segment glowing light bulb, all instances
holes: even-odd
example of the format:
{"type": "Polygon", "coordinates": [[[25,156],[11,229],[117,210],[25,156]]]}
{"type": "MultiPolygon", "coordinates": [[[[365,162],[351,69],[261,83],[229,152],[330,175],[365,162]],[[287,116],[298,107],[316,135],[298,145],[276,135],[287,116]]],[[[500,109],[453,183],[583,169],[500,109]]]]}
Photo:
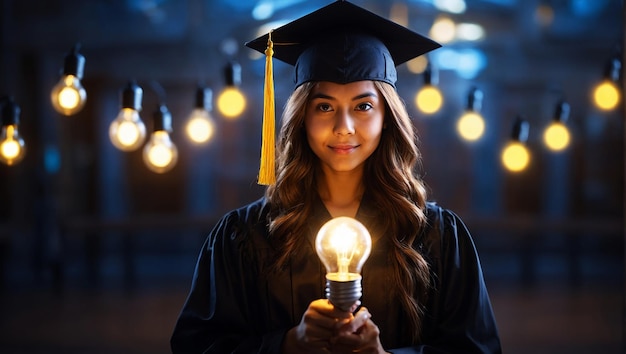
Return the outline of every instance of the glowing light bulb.
{"type": "Polygon", "coordinates": [[[594,87],[593,92],[593,101],[597,108],[603,111],[610,111],[616,108],[619,104],[621,100],[621,92],[617,84],[620,80],[621,74],[622,61],[621,55],[616,55],[607,61],[604,72],[604,80],[594,87]]]}
{"type": "Polygon", "coordinates": [[[240,116],[245,109],[246,105],[246,101],[245,97],[237,87],[228,87],[223,90],[219,96],[217,101],[217,105],[219,110],[225,117],[230,118],[235,118],[240,116]]]}
{"type": "Polygon", "coordinates": [[[2,124],[2,129],[0,133],[0,162],[10,166],[19,162],[24,158],[26,151],[25,144],[18,130],[20,108],[10,97],[3,97],[0,101],[2,124]]]}
{"type": "Polygon", "coordinates": [[[609,111],[615,109],[618,105],[620,101],[621,97],[620,91],[612,81],[606,80],[596,86],[593,92],[593,97],[595,105],[600,109],[604,111],[609,111]]]}
{"type": "Polygon", "coordinates": [[[176,165],[178,157],[177,149],[175,145],[172,141],[169,134],[172,130],[172,119],[171,114],[165,105],[161,104],[155,112],[153,117],[154,119],[154,130],[148,142],[143,150],[143,159],[147,167],[154,172],[159,173],[164,173],[170,170],[176,165]]]}
{"type": "Polygon", "coordinates": [[[186,128],[186,132],[189,138],[195,143],[199,144],[203,144],[209,141],[213,136],[215,129],[215,125],[210,115],[207,111],[200,109],[194,109],[187,123],[186,128]]]}
{"type": "Polygon", "coordinates": [[[208,142],[214,134],[215,128],[215,123],[210,113],[211,108],[212,90],[204,88],[199,88],[196,93],[196,107],[191,113],[188,119],[185,130],[187,135],[191,141],[197,144],[203,144],[208,142]]]}
{"type": "Polygon", "coordinates": [[[563,150],[569,146],[570,140],[570,133],[565,123],[569,117],[570,107],[568,103],[562,100],[557,105],[553,121],[545,130],[543,136],[544,143],[551,151],[558,152],[563,150]]]}
{"type": "Polygon", "coordinates": [[[512,140],[506,145],[501,154],[501,162],[506,169],[512,172],[519,172],[525,170],[530,162],[530,153],[524,143],[528,140],[529,132],[529,123],[524,119],[518,116],[513,127],[512,140]]]}
{"type": "Polygon", "coordinates": [[[481,115],[475,112],[468,111],[463,115],[460,118],[457,123],[457,130],[459,134],[464,140],[472,142],[477,140],[481,138],[483,134],[485,129],[485,125],[484,120],[481,115]]]}
{"type": "Polygon", "coordinates": [[[246,107],[246,99],[242,92],[238,88],[241,83],[241,66],[235,62],[230,62],[225,68],[224,72],[226,79],[226,88],[219,94],[217,101],[217,107],[221,114],[222,114],[227,118],[233,119],[237,118],[242,114],[246,107]]]}
{"type": "Polygon", "coordinates": [[[457,131],[464,140],[471,142],[475,141],[481,138],[485,129],[485,123],[483,118],[479,113],[482,107],[483,92],[475,87],[473,87],[469,92],[466,111],[459,119],[457,123],[457,131]]]}
{"type": "Polygon", "coordinates": [[[562,123],[558,122],[552,122],[545,131],[543,136],[545,145],[552,151],[561,151],[565,149],[569,144],[570,140],[570,135],[569,131],[566,126],[562,123]]]}
{"type": "Polygon", "coordinates": [[[71,53],[66,56],[63,71],[63,75],[59,81],[54,87],[51,92],[51,101],[54,108],[58,113],[68,116],[73,115],[82,110],[86,102],[87,97],[86,92],[81,83],[83,75],[85,60],[84,56],[78,54],[78,46],[75,46],[71,53]]]}
{"type": "Polygon", "coordinates": [[[143,153],[143,159],[149,169],[157,173],[164,173],[172,169],[176,164],[178,157],[177,149],[171,140],[168,132],[163,130],[153,132],[150,139],[144,148],[143,153]]]}
{"type": "Polygon", "coordinates": [[[135,82],[129,82],[127,86],[123,89],[121,96],[122,100],[122,107],[117,117],[111,124],[109,128],[109,138],[115,147],[123,151],[133,151],[139,148],[145,140],[146,136],[146,127],[139,115],[141,108],[141,103],[143,91],[135,82]]]}
{"type": "Polygon", "coordinates": [[[0,161],[5,164],[10,166],[20,162],[24,158],[26,150],[24,141],[18,131],[17,125],[8,125],[2,127],[2,131],[0,134],[0,161]]]}
{"type": "Polygon", "coordinates": [[[334,306],[346,311],[350,309],[362,295],[361,280],[361,270],[371,251],[371,237],[365,226],[355,219],[348,217],[338,217],[332,219],[322,226],[317,235],[315,244],[317,253],[325,267],[327,272],[326,277],[327,281],[326,296],[334,306]]]}
{"type": "Polygon", "coordinates": [[[443,104],[443,97],[440,91],[437,87],[431,85],[427,85],[420,90],[416,96],[416,105],[423,113],[428,114],[433,114],[439,111],[443,104]]]}
{"type": "Polygon", "coordinates": [[[140,118],[138,111],[130,108],[122,108],[122,109],[116,118],[111,124],[109,130],[109,137],[114,146],[123,151],[133,151],[140,147],[144,142],[146,135],[146,126],[140,118]]]}
{"type": "Polygon", "coordinates": [[[415,104],[419,110],[428,115],[433,114],[439,111],[443,104],[443,96],[436,85],[438,81],[438,71],[433,68],[429,60],[423,74],[424,80],[424,86],[417,92],[415,99],[415,104]]]}

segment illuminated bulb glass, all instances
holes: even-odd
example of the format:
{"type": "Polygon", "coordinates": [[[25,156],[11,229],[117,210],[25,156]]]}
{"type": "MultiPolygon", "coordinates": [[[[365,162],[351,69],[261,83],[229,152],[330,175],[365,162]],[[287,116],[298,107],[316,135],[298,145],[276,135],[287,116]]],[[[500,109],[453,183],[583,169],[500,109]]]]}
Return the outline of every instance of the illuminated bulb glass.
{"type": "Polygon", "coordinates": [[[555,151],[561,151],[565,149],[569,144],[570,140],[570,134],[568,129],[563,123],[559,122],[552,122],[547,128],[544,132],[543,138],[545,144],[550,150],[555,151]]]}
{"type": "Polygon", "coordinates": [[[508,144],[503,151],[501,157],[504,167],[510,171],[515,172],[519,172],[525,169],[528,165],[530,161],[530,154],[528,150],[525,145],[517,141],[515,141],[508,144]]]}
{"type": "Polygon", "coordinates": [[[344,310],[348,311],[362,295],[361,286],[361,270],[371,251],[371,237],[365,226],[355,219],[348,217],[338,217],[332,219],[322,226],[317,235],[315,244],[317,254],[327,270],[326,276],[327,284],[326,295],[333,305],[344,310]]]}
{"type": "Polygon", "coordinates": [[[426,69],[428,64],[428,60],[426,56],[422,55],[412,59],[407,62],[407,67],[410,72],[414,74],[422,74],[426,69]]]}
{"type": "Polygon", "coordinates": [[[614,83],[608,80],[605,80],[598,85],[595,89],[593,93],[594,102],[599,109],[606,111],[613,110],[618,104],[620,100],[620,92],[614,83]]]}
{"type": "Polygon", "coordinates": [[[71,75],[64,75],[51,92],[51,101],[56,111],[64,115],[69,116],[77,113],[83,108],[86,102],[86,92],[77,76],[71,75]]]}
{"type": "Polygon", "coordinates": [[[16,125],[7,125],[2,127],[2,131],[0,137],[0,161],[5,164],[11,166],[21,161],[25,154],[25,143],[19,133],[16,125]]]}
{"type": "Polygon", "coordinates": [[[434,40],[441,43],[446,43],[450,42],[455,38],[456,34],[456,25],[453,20],[447,17],[440,17],[436,19],[430,31],[430,37],[434,40]]]}
{"type": "Polygon", "coordinates": [[[111,124],[109,130],[109,137],[114,146],[123,151],[133,151],[140,147],[144,142],[146,135],[146,128],[137,111],[130,108],[122,108],[116,119],[111,124]]]}
{"type": "Polygon", "coordinates": [[[485,125],[484,120],[482,116],[472,111],[468,111],[458,120],[457,125],[457,130],[459,134],[464,140],[469,141],[475,141],[481,138],[483,134],[485,129],[485,125]]]}
{"type": "Polygon", "coordinates": [[[159,130],[154,132],[153,132],[149,141],[143,149],[143,159],[147,167],[154,172],[159,173],[163,173],[172,169],[176,164],[178,156],[177,148],[176,147],[171,140],[168,132],[163,130],[159,130]]]}
{"type": "Polygon", "coordinates": [[[208,111],[200,108],[195,108],[192,112],[188,121],[186,125],[186,132],[191,141],[198,144],[202,144],[208,142],[212,137],[214,133],[215,129],[215,124],[208,111]]]}
{"type": "Polygon", "coordinates": [[[440,110],[443,104],[443,97],[441,93],[437,87],[430,85],[426,85],[417,93],[415,101],[417,106],[423,113],[427,114],[431,114],[435,113],[440,110]]]}
{"type": "Polygon", "coordinates": [[[219,110],[225,117],[230,118],[235,118],[241,115],[244,110],[246,106],[246,101],[245,97],[238,88],[234,87],[227,87],[219,96],[217,100],[217,106],[219,110]]]}

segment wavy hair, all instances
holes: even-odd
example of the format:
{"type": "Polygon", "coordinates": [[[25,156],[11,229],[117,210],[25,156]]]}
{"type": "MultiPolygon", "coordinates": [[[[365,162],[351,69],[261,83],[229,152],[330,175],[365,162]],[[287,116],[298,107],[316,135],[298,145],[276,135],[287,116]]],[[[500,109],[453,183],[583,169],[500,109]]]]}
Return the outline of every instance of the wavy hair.
{"type": "MultiPolygon", "coordinates": [[[[375,86],[385,100],[384,130],[378,147],[365,163],[364,184],[367,193],[380,210],[386,211],[378,220],[385,239],[391,246],[392,252],[390,256],[392,267],[393,293],[400,301],[407,315],[409,324],[405,333],[414,342],[418,342],[430,279],[429,265],[419,251],[414,248],[417,238],[427,222],[424,211],[426,200],[426,190],[421,179],[416,176],[421,159],[417,144],[417,134],[403,102],[393,87],[386,83],[374,81],[375,86]]],[[[280,247],[274,268],[279,270],[288,264],[289,257],[300,243],[317,192],[315,178],[318,159],[308,145],[304,124],[307,103],[315,83],[305,83],[294,91],[285,105],[277,146],[277,182],[266,190],[267,199],[271,206],[270,231],[272,242],[280,247]]]]}

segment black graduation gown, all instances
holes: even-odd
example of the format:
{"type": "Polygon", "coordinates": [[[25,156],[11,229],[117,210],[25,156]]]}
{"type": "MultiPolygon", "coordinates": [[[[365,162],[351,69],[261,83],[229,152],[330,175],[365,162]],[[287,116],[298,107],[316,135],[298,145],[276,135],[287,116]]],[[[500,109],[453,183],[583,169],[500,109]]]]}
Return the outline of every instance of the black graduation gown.
{"type": "MultiPolygon", "coordinates": [[[[299,248],[291,258],[290,266],[284,272],[268,274],[259,271],[270,262],[271,246],[268,240],[267,218],[268,208],[264,197],[257,201],[227,214],[218,222],[207,238],[198,259],[190,291],[176,324],[171,340],[173,353],[279,353],[286,331],[297,325],[310,302],[324,297],[325,270],[314,249],[314,239],[320,227],[332,217],[319,199],[309,223],[308,243],[299,248]]],[[[380,235],[373,235],[372,251],[362,270],[362,305],[367,307],[380,330],[381,343],[386,350],[395,353],[501,353],[500,342],[494,317],[474,243],[467,229],[457,215],[432,203],[427,203],[428,227],[415,243],[431,267],[432,280],[420,344],[413,344],[401,334],[406,322],[399,301],[390,298],[387,272],[390,268],[384,242],[376,242],[380,235]]],[[[376,206],[364,198],[356,218],[372,231],[376,206]]]]}

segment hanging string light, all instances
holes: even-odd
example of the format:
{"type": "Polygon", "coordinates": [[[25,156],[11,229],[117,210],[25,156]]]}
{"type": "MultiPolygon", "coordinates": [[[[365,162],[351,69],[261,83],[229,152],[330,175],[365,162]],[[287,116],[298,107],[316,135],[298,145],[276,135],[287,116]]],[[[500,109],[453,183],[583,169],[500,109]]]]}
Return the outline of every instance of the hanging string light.
{"type": "Polygon", "coordinates": [[[544,144],[552,151],[557,152],[565,150],[569,146],[570,140],[570,132],[566,125],[570,112],[570,105],[562,99],[557,105],[554,116],[552,121],[545,130],[543,136],[544,144]]]}
{"type": "Polygon", "coordinates": [[[177,149],[170,137],[172,130],[172,117],[164,102],[161,102],[153,115],[154,128],[150,138],[143,150],[143,158],[144,162],[149,169],[156,173],[164,173],[169,171],[176,165],[178,157],[177,149]]]}
{"type": "Polygon", "coordinates": [[[621,56],[616,55],[608,61],[605,67],[604,75],[604,79],[595,86],[593,90],[593,102],[597,108],[603,111],[612,111],[618,106],[621,100],[621,93],[619,83],[621,76],[621,66],[622,68],[621,56]]]}
{"type": "Polygon", "coordinates": [[[503,149],[501,155],[501,160],[504,167],[511,172],[519,172],[525,170],[529,164],[531,156],[526,144],[529,134],[529,123],[519,115],[514,123],[511,139],[503,149]]]}
{"type": "Polygon", "coordinates": [[[465,141],[472,142],[479,140],[483,135],[485,128],[485,124],[484,119],[480,113],[484,96],[482,91],[475,87],[473,87],[468,94],[467,109],[457,122],[457,131],[459,134],[465,141]]]}
{"type": "Polygon", "coordinates": [[[215,123],[210,113],[212,109],[212,90],[204,87],[200,87],[196,90],[195,107],[191,113],[187,121],[185,130],[187,135],[191,141],[197,144],[204,144],[210,141],[214,134],[215,128],[215,123]]]}
{"type": "Polygon", "coordinates": [[[437,86],[438,82],[438,71],[433,67],[429,61],[423,74],[424,80],[424,86],[420,89],[416,95],[415,100],[416,105],[420,111],[427,115],[431,115],[439,111],[443,104],[443,96],[437,86]]]}
{"type": "Polygon", "coordinates": [[[121,109],[117,117],[111,124],[109,128],[109,137],[114,146],[123,151],[132,151],[137,149],[144,143],[146,136],[146,129],[144,124],[139,115],[142,108],[143,89],[131,80],[123,90],[121,94],[121,109]]]}
{"type": "Polygon", "coordinates": [[[239,87],[241,83],[241,65],[235,62],[230,62],[225,68],[224,72],[226,80],[226,86],[217,99],[217,105],[219,112],[227,118],[234,119],[238,118],[246,108],[246,98],[240,90],[239,87]]]}
{"type": "Polygon", "coordinates": [[[148,142],[144,147],[143,152],[143,160],[147,167],[154,172],[159,173],[164,173],[172,169],[176,164],[178,156],[177,149],[170,137],[172,130],[172,116],[165,103],[165,91],[162,86],[155,81],[151,81],[152,88],[158,97],[159,103],[157,109],[153,115],[153,131],[148,142]]]}
{"type": "Polygon", "coordinates": [[[25,143],[18,130],[19,120],[19,116],[21,111],[20,107],[16,104],[12,98],[8,97],[2,97],[0,100],[0,109],[2,125],[2,129],[0,135],[0,161],[6,165],[11,166],[16,164],[24,158],[26,151],[25,143]]]}
{"type": "Polygon", "coordinates": [[[61,79],[53,88],[51,92],[51,101],[54,108],[57,112],[66,116],[70,116],[75,114],[82,110],[86,102],[87,97],[86,92],[81,83],[83,76],[85,60],[84,56],[78,53],[79,47],[77,43],[70,53],[66,55],[61,79]]]}

